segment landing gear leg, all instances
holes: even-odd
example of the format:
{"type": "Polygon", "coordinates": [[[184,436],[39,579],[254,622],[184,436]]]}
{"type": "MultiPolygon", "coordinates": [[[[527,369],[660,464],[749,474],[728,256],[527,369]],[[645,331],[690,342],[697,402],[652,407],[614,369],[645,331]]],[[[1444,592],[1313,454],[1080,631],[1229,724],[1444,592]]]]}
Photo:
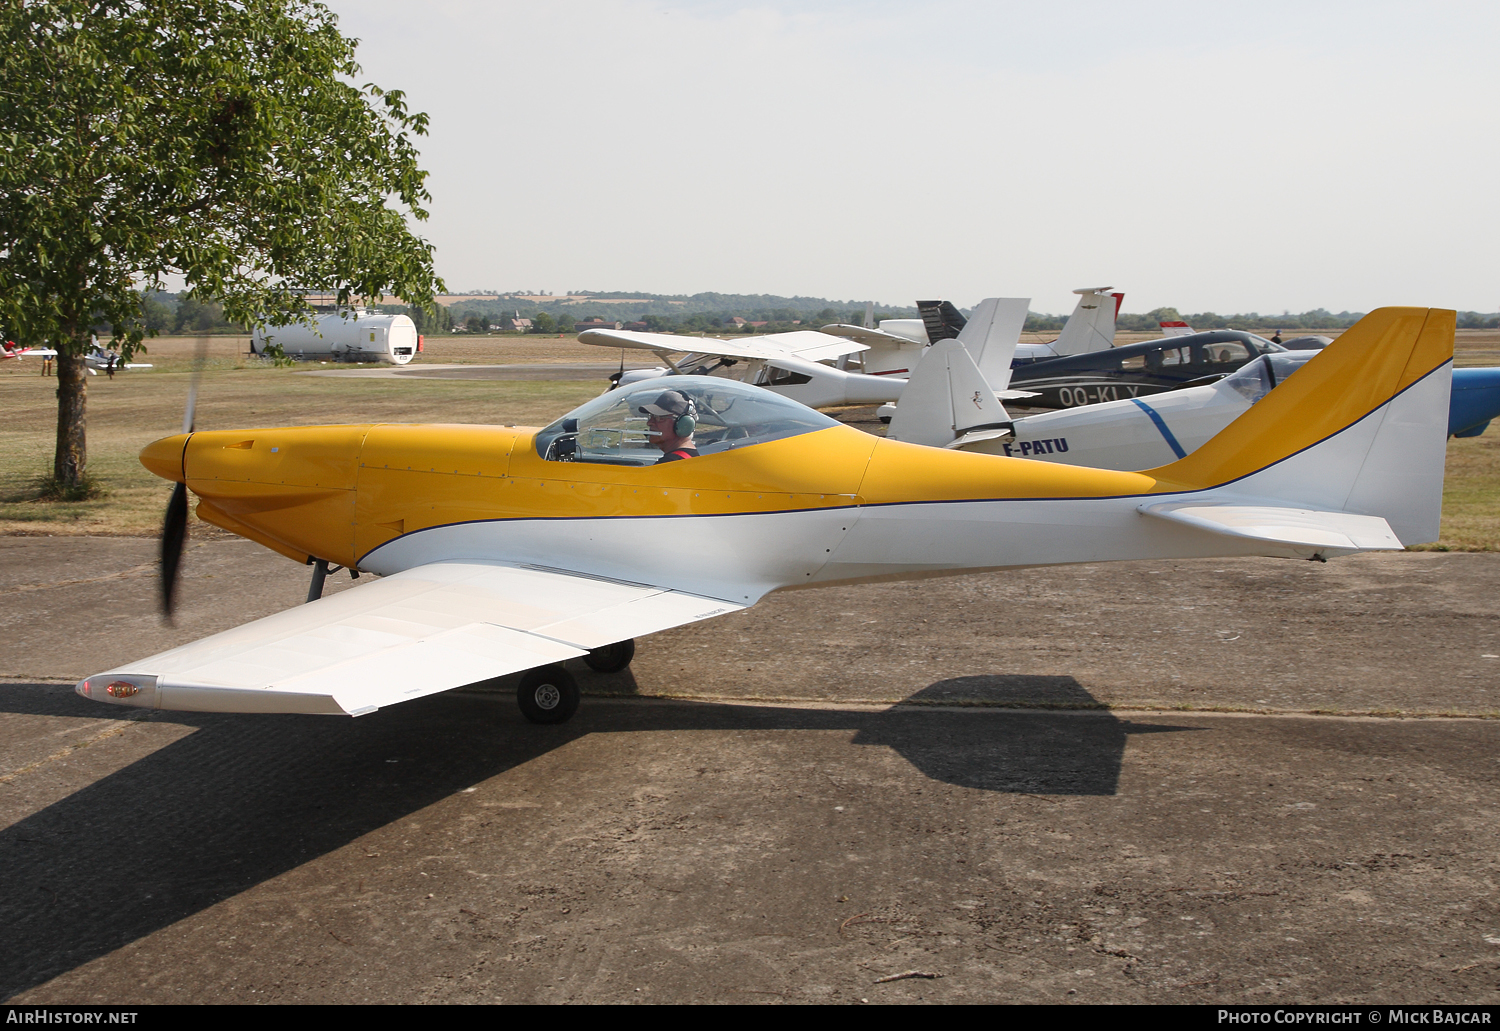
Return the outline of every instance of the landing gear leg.
{"type": "Polygon", "coordinates": [[[313,562],[314,568],[306,601],[310,603],[320,599],[323,591],[325,581],[329,571],[329,563],[325,560],[318,559],[313,562]]]}
{"type": "MultiPolygon", "coordinates": [[[[331,567],[327,561],[319,559],[313,561],[314,569],[306,601],[310,603],[321,598],[327,576],[331,573],[335,573],[347,567],[339,566],[331,567]]],[[[348,568],[352,579],[358,579],[360,574],[356,568],[348,568]]]]}
{"type": "Polygon", "coordinates": [[[533,668],[523,675],[518,686],[518,704],[524,717],[535,724],[561,724],[573,716],[579,706],[580,694],[575,679],[559,664],[533,668]]]}
{"type": "Polygon", "coordinates": [[[635,643],[633,639],[627,640],[592,650],[583,657],[585,663],[593,670],[600,673],[612,673],[620,671],[630,664],[635,653],[635,643]]]}

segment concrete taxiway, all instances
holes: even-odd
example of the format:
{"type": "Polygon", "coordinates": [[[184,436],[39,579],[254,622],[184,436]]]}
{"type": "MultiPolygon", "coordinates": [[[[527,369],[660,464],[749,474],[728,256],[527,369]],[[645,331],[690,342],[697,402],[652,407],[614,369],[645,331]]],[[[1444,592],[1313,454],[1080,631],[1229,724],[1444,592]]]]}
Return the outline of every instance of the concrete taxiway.
{"type": "Polygon", "coordinates": [[[1432,553],[1365,556],[1318,565],[1265,559],[1098,565],[778,594],[747,612],[643,639],[633,668],[610,678],[577,668],[588,697],[570,725],[544,729],[522,721],[505,680],[349,719],[141,713],[86,702],[71,693],[72,679],[300,602],[307,571],[246,542],[214,537],[190,545],[177,627],[153,616],[153,541],[93,538],[0,538],[0,570],[0,996],[19,1002],[824,1001],[1495,1002],[1500,999],[1500,718],[1500,556],[1432,553]]]}

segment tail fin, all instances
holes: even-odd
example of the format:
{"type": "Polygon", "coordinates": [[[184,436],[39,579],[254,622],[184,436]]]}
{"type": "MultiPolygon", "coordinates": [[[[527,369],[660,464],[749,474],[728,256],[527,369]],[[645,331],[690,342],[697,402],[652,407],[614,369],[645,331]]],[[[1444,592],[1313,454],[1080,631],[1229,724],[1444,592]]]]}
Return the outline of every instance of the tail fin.
{"type": "MultiPolygon", "coordinates": [[[[927,351],[903,390],[887,433],[890,439],[936,447],[944,447],[968,431],[1009,424],[1010,418],[961,340],[940,340],[927,351]]],[[[976,322],[984,307],[976,311],[976,322]]]]}
{"type": "Polygon", "coordinates": [[[1229,494],[1294,503],[1321,510],[1384,517],[1404,545],[1432,541],[1438,535],[1456,313],[1450,310],[1394,307],[1372,311],[1242,416],[1188,457],[1148,473],[1191,490],[1232,486],[1229,494]]]}
{"type": "Polygon", "coordinates": [[[1059,356],[1086,353],[1109,348],[1113,343],[1118,310],[1123,297],[1123,293],[1112,293],[1111,287],[1077,289],[1073,291],[1080,299],[1056,341],[1052,345],[1053,351],[1059,356]]]}
{"type": "Polygon", "coordinates": [[[1195,332],[1187,322],[1179,320],[1159,321],[1159,329],[1164,337],[1190,335],[1195,332]]]}
{"type": "Polygon", "coordinates": [[[870,329],[876,328],[874,316],[874,301],[868,301],[866,307],[863,320],[863,328],[870,329]]]}
{"type": "Polygon", "coordinates": [[[957,338],[967,349],[984,380],[993,391],[1005,390],[1009,385],[1015,350],[1029,310],[1029,298],[985,298],[977,307],[957,338]]]}
{"type": "Polygon", "coordinates": [[[927,331],[928,341],[933,344],[945,339],[952,339],[958,336],[965,326],[967,321],[954,305],[947,301],[919,301],[917,306],[927,331]]]}

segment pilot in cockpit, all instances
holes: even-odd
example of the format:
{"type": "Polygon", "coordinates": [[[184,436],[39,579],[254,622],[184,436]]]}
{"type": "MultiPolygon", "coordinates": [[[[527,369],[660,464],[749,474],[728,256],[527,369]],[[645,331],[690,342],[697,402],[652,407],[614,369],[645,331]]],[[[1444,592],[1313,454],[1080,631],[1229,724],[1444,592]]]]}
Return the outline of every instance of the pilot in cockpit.
{"type": "Polygon", "coordinates": [[[647,417],[648,428],[647,433],[653,444],[664,454],[655,464],[660,464],[699,456],[693,436],[697,420],[697,412],[693,400],[678,390],[663,391],[652,403],[639,406],[638,413],[647,417]]]}

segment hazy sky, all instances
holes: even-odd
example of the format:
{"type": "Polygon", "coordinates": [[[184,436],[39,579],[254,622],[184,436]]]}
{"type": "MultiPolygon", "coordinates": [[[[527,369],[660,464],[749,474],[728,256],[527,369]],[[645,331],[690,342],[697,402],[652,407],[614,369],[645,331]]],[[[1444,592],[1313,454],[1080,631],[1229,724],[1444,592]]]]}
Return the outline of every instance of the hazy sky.
{"type": "Polygon", "coordinates": [[[909,303],[920,294],[969,305],[985,295],[1032,296],[1034,311],[1071,311],[1073,287],[1116,285],[1133,312],[1169,303],[1185,311],[1363,310],[1389,303],[1495,311],[1499,306],[1500,6],[1492,3],[1266,2],[1251,3],[669,2],[598,0],[546,3],[331,0],[371,82],[403,90],[433,121],[421,148],[433,198],[427,235],[450,288],[763,292],[909,303]]]}

